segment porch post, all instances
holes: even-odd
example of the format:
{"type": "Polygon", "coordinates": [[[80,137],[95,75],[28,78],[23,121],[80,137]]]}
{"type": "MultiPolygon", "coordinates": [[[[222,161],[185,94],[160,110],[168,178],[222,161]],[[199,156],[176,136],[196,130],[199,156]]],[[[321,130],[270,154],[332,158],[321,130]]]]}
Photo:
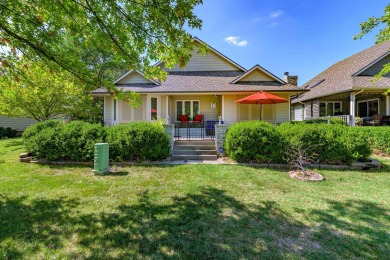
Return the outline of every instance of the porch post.
{"type": "Polygon", "coordinates": [[[148,93],[146,96],[146,121],[151,121],[151,97],[148,93]]]}
{"type": "Polygon", "coordinates": [[[390,95],[389,95],[387,96],[386,97],[386,115],[390,115],[390,95]]]}
{"type": "Polygon", "coordinates": [[[355,109],[355,94],[356,93],[352,92],[350,94],[350,114],[351,116],[350,125],[354,127],[355,125],[355,114],[356,116],[355,109]]]}
{"type": "Polygon", "coordinates": [[[222,105],[221,103],[222,111],[221,110],[222,121],[226,120],[225,119],[225,115],[224,117],[225,113],[224,100],[224,95],[222,95],[221,100],[222,105]]]}

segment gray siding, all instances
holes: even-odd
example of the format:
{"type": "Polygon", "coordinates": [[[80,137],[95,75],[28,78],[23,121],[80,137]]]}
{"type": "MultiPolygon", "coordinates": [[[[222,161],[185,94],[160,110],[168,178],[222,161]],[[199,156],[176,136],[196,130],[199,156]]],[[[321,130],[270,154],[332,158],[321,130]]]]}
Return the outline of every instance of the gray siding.
{"type": "Polygon", "coordinates": [[[314,99],[312,105],[313,103],[313,117],[319,117],[320,113],[319,108],[319,101],[318,99],[314,99]]]}
{"type": "Polygon", "coordinates": [[[294,120],[297,121],[301,121],[305,118],[303,117],[304,112],[303,112],[304,110],[302,109],[302,105],[300,104],[296,105],[294,105],[294,120]]]}
{"type": "Polygon", "coordinates": [[[138,83],[145,84],[143,83],[150,84],[152,83],[152,82],[146,79],[141,75],[138,72],[134,71],[132,72],[123,78],[119,81],[118,80],[117,84],[131,84],[138,83]]]}
{"type": "Polygon", "coordinates": [[[0,126],[3,127],[10,127],[17,130],[21,131],[25,130],[28,126],[35,124],[37,121],[27,118],[20,118],[10,117],[0,116],[0,126]]]}
{"type": "Polygon", "coordinates": [[[238,82],[256,81],[274,81],[276,80],[272,78],[263,72],[258,69],[256,69],[244,77],[240,80],[238,82]]]}
{"type": "MultiPolygon", "coordinates": [[[[384,58],[373,65],[361,73],[360,75],[367,76],[373,76],[378,74],[382,69],[384,65],[390,63],[390,55],[385,57],[384,58]]],[[[390,75],[390,72],[389,74],[386,75],[390,75]]]]}

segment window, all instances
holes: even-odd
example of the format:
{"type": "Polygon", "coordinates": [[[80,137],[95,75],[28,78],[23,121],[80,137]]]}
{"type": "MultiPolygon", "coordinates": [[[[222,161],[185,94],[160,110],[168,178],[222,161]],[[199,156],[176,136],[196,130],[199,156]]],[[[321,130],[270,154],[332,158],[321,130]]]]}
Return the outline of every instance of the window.
{"type": "Polygon", "coordinates": [[[358,106],[357,107],[358,111],[358,116],[361,117],[370,117],[376,114],[379,114],[379,99],[371,99],[373,100],[369,100],[359,101],[357,102],[358,106]]]}
{"type": "Polygon", "coordinates": [[[331,116],[338,115],[342,114],[342,103],[339,101],[329,101],[325,102],[320,102],[320,116],[331,116]]]}
{"type": "Polygon", "coordinates": [[[188,115],[190,119],[193,119],[195,115],[199,114],[200,112],[200,101],[194,100],[187,100],[183,101],[179,100],[181,101],[176,101],[176,120],[180,121],[180,115],[188,115]]]}
{"type": "Polygon", "coordinates": [[[118,100],[114,99],[114,114],[113,118],[114,116],[114,121],[118,120],[117,119],[117,101],[118,100]]]}
{"type": "Polygon", "coordinates": [[[157,102],[157,98],[153,97],[151,97],[151,120],[157,120],[157,115],[158,109],[157,102]]]}

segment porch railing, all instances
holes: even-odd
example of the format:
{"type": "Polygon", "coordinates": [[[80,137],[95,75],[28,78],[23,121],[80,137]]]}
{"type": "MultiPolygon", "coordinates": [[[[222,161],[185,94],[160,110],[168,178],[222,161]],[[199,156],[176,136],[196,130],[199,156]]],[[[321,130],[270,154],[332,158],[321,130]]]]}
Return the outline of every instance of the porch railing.
{"type": "Polygon", "coordinates": [[[315,117],[309,118],[305,118],[305,120],[309,120],[322,119],[326,119],[330,121],[333,118],[339,118],[343,120],[348,126],[352,126],[352,115],[339,115],[335,116],[327,116],[319,117],[313,118],[315,117]]]}

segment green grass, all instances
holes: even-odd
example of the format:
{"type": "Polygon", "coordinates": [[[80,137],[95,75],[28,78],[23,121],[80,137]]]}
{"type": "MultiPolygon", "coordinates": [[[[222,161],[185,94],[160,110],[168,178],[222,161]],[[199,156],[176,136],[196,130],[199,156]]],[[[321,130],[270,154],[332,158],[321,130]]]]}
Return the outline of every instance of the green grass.
{"type": "Polygon", "coordinates": [[[215,258],[226,259],[249,258],[319,258],[323,259],[348,258],[374,258],[385,259],[390,257],[390,188],[389,159],[381,159],[387,164],[386,169],[366,172],[352,171],[319,171],[326,177],[326,181],[319,183],[308,183],[288,178],[285,171],[230,165],[191,165],[118,168],[115,173],[108,176],[93,176],[91,167],[54,166],[19,163],[16,157],[24,150],[20,139],[0,140],[0,258],[187,258],[215,258]]]}

